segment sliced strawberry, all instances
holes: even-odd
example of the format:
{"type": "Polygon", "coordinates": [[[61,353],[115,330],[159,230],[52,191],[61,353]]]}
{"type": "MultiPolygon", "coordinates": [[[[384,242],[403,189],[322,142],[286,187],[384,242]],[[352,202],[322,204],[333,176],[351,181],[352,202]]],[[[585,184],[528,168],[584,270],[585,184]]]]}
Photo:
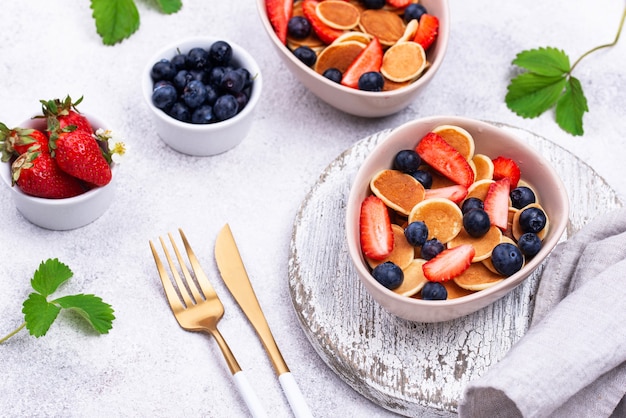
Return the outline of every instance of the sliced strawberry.
{"type": "Polygon", "coordinates": [[[345,72],[341,81],[341,84],[347,86],[347,87],[358,88],[358,82],[361,75],[367,72],[379,72],[382,64],[383,53],[382,46],[377,38],[373,38],[368,45],[355,59],[345,72]]]}
{"type": "Polygon", "coordinates": [[[520,169],[516,162],[509,158],[500,156],[492,161],[494,166],[493,179],[498,180],[505,177],[508,177],[510,181],[510,188],[512,189],[516,188],[520,179],[521,175],[520,169]]]}
{"type": "Polygon", "coordinates": [[[304,0],[302,3],[302,10],[304,15],[311,24],[313,30],[320,40],[327,44],[331,43],[344,33],[342,30],[335,29],[325,24],[317,15],[316,8],[319,3],[319,0],[304,0]]]}
{"type": "Polygon", "coordinates": [[[429,133],[424,136],[416,147],[416,151],[423,160],[429,165],[443,175],[454,182],[467,188],[474,182],[474,172],[465,157],[439,135],[430,131],[429,133]]]}
{"type": "Polygon", "coordinates": [[[381,260],[387,257],[393,249],[394,241],[393,231],[391,225],[388,209],[384,202],[379,198],[371,194],[362,202],[360,214],[360,238],[361,248],[365,256],[375,260],[381,260]]]}
{"type": "Polygon", "coordinates": [[[402,8],[402,9],[406,7],[414,1],[412,0],[386,0],[387,5],[397,8],[402,8]]]}
{"type": "Polygon", "coordinates": [[[509,194],[510,190],[510,181],[508,177],[503,177],[490,185],[484,201],[484,209],[489,216],[491,224],[496,226],[503,231],[507,230],[508,224],[509,194]]]}
{"type": "Polygon", "coordinates": [[[293,0],[265,0],[266,8],[269,20],[276,34],[282,43],[286,45],[288,20],[291,18],[293,7],[293,0]]]}
{"type": "Polygon", "coordinates": [[[424,14],[420,17],[418,28],[414,37],[413,41],[420,44],[424,50],[428,49],[436,39],[438,35],[439,25],[439,21],[437,17],[433,15],[428,14],[424,14]]]}
{"type": "Polygon", "coordinates": [[[468,189],[461,185],[454,185],[432,189],[425,189],[425,199],[434,198],[445,198],[450,200],[457,204],[458,204],[466,197],[468,193],[468,189]]]}
{"type": "Polygon", "coordinates": [[[470,266],[475,254],[475,250],[472,244],[464,244],[443,251],[433,258],[424,263],[422,267],[425,276],[429,281],[438,282],[448,281],[460,275],[470,266]]]}

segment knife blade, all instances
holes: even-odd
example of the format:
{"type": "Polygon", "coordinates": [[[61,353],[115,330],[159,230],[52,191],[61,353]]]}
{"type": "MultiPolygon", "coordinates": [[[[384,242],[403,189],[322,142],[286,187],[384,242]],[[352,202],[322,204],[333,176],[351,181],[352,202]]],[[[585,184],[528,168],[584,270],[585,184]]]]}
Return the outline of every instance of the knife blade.
{"type": "Polygon", "coordinates": [[[290,406],[296,418],[307,417],[312,417],[311,412],[277,345],[254,291],[229,225],[227,223],[218,234],[215,245],[215,258],[221,276],[227,287],[255,330],[263,345],[271,361],[290,406]]]}

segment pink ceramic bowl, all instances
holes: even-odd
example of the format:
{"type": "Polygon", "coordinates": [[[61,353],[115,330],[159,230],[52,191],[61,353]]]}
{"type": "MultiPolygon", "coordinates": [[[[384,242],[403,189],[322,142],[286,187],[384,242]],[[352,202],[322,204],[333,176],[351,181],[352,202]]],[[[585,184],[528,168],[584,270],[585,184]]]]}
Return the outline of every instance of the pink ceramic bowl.
{"type": "Polygon", "coordinates": [[[448,0],[422,0],[421,2],[427,9],[429,13],[438,17],[440,26],[437,40],[429,49],[427,53],[427,60],[431,65],[420,78],[408,86],[396,90],[383,92],[368,92],[346,87],[327,79],[302,63],[277,37],[269,21],[265,5],[265,0],[257,0],[257,8],[263,25],[278,55],[285,65],[305,87],[322,100],[341,111],[354,115],[364,117],[383,117],[399,112],[414,102],[425,87],[433,78],[441,66],[447,49],[450,25],[448,0]]]}
{"type": "Polygon", "coordinates": [[[423,322],[437,322],[450,320],[470,314],[492,303],[510,292],[532,273],[546,258],[558,242],[566,228],[569,217],[569,202],[567,192],[564,185],[554,170],[542,156],[509,133],[488,123],[460,117],[436,116],[411,121],[395,129],[371,152],[357,172],[348,199],[346,217],[346,229],[349,254],[359,278],[373,298],[389,312],[407,320],[423,322]],[[481,153],[493,158],[502,155],[514,159],[520,167],[523,179],[532,185],[538,193],[542,206],[546,212],[550,221],[550,228],[539,253],[529,260],[521,270],[490,288],[459,298],[440,301],[429,301],[399,295],[379,284],[372,276],[362,254],[359,237],[359,218],[361,202],[370,194],[369,183],[374,174],[380,170],[390,168],[395,154],[402,149],[413,149],[424,135],[439,125],[454,125],[464,128],[473,136],[476,148],[475,153],[481,153]]]}

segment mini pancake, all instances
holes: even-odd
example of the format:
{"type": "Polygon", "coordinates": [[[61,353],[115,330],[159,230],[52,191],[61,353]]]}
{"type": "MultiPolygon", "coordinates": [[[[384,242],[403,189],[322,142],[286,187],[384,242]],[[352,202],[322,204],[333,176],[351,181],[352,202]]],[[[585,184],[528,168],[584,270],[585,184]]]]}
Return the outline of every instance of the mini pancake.
{"type": "Polygon", "coordinates": [[[397,89],[405,87],[411,84],[412,81],[400,82],[396,82],[389,80],[384,77],[383,78],[384,80],[383,91],[390,91],[397,90],[397,89]]]}
{"type": "Polygon", "coordinates": [[[519,218],[524,210],[533,207],[539,208],[546,213],[546,223],[544,228],[540,231],[537,234],[540,239],[543,240],[547,234],[549,229],[549,219],[545,210],[537,203],[533,203],[528,205],[523,208],[519,209],[514,215],[512,222],[512,230],[513,236],[517,241],[525,233],[521,228],[519,221],[519,218]]]}
{"type": "Polygon", "coordinates": [[[459,207],[450,200],[443,198],[431,198],[423,201],[414,206],[409,215],[408,222],[423,221],[426,225],[429,232],[428,239],[436,238],[443,243],[446,243],[453,239],[462,230],[462,220],[463,216],[459,207]]]}
{"type": "Polygon", "coordinates": [[[489,270],[483,263],[474,263],[460,275],[452,280],[460,287],[472,291],[478,291],[486,289],[504,280],[502,276],[489,270]]]}
{"type": "Polygon", "coordinates": [[[403,214],[408,216],[414,206],[424,200],[425,190],[420,182],[410,175],[397,170],[382,170],[373,177],[370,183],[370,187],[373,193],[386,203],[387,206],[403,214]]]}
{"type": "Polygon", "coordinates": [[[392,224],[392,229],[394,237],[394,244],[393,249],[389,256],[382,260],[373,260],[369,258],[365,258],[368,264],[371,268],[388,261],[391,261],[402,269],[406,268],[414,259],[414,247],[408,243],[404,234],[404,229],[398,225],[392,224]]]}
{"type": "Polygon", "coordinates": [[[360,17],[359,26],[362,31],[371,35],[379,39],[380,43],[385,46],[390,46],[396,43],[403,35],[405,30],[405,26],[402,18],[392,12],[380,9],[367,9],[362,12],[360,17]]]}
{"type": "Polygon", "coordinates": [[[346,41],[339,43],[334,43],[326,47],[318,56],[315,66],[315,71],[322,75],[328,68],[336,68],[343,74],[352,63],[358,55],[362,52],[366,45],[356,41],[346,41]]]}
{"type": "Polygon", "coordinates": [[[448,248],[456,247],[465,244],[471,244],[475,250],[475,255],[472,261],[473,263],[484,260],[490,257],[493,248],[501,242],[502,234],[499,228],[495,226],[491,226],[488,232],[484,236],[476,238],[471,236],[462,228],[458,235],[448,242],[448,248]]]}
{"type": "Polygon", "coordinates": [[[541,204],[540,200],[539,199],[539,195],[535,188],[523,179],[520,179],[517,186],[520,187],[522,186],[527,187],[532,190],[535,196],[535,203],[540,204],[541,204]]]}
{"type": "Polygon", "coordinates": [[[449,280],[442,283],[447,291],[448,295],[447,300],[454,299],[466,296],[471,294],[475,292],[465,289],[464,289],[457,285],[454,280],[449,280]]]}
{"type": "Polygon", "coordinates": [[[360,18],[360,11],[351,3],[341,0],[326,0],[317,4],[316,9],[316,14],[321,21],[332,28],[342,30],[348,30],[352,29],[358,25],[360,18]]]}
{"type": "Polygon", "coordinates": [[[485,179],[493,179],[494,166],[491,158],[483,154],[475,154],[472,158],[476,169],[475,174],[475,181],[485,179]]]}
{"type": "Polygon", "coordinates": [[[372,36],[366,33],[357,31],[350,31],[346,32],[335,39],[331,45],[334,44],[349,41],[354,41],[359,42],[366,45],[372,40],[372,36]]]}
{"type": "Polygon", "coordinates": [[[495,181],[487,179],[482,179],[484,180],[479,180],[474,182],[468,189],[468,194],[466,198],[474,197],[484,201],[490,186],[495,181]]]}
{"type": "Polygon", "coordinates": [[[467,131],[461,127],[450,125],[442,125],[433,129],[432,132],[434,132],[441,136],[445,141],[453,147],[469,161],[473,158],[475,150],[475,144],[472,135],[467,131]]]}
{"type": "Polygon", "coordinates": [[[412,19],[412,20],[408,22],[405,28],[404,34],[399,38],[397,42],[412,41],[414,38],[418,28],[419,24],[417,19],[412,19]]]}
{"type": "Polygon", "coordinates": [[[412,296],[420,291],[428,280],[424,277],[422,266],[427,260],[421,259],[414,259],[408,266],[403,269],[404,277],[403,283],[397,288],[393,290],[395,292],[403,296],[412,296]]]}
{"type": "MultiPolygon", "coordinates": [[[[490,257],[482,261],[482,263],[487,269],[496,274],[499,274],[493,265],[493,264],[490,257]]],[[[509,243],[515,245],[517,245],[514,240],[510,238],[507,236],[503,235],[501,239],[502,244],[503,243],[509,243]]]]}
{"type": "Polygon", "coordinates": [[[408,42],[397,42],[385,51],[380,72],[388,79],[392,81],[399,82],[409,81],[415,79],[421,75],[425,67],[426,61],[426,56],[424,50],[421,45],[415,42],[410,41],[408,42]]]}

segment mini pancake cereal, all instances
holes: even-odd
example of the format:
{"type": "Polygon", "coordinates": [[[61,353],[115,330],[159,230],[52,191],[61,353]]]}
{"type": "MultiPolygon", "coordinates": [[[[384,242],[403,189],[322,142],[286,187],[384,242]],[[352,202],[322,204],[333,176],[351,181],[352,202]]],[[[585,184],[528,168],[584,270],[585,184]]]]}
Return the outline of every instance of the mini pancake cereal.
{"type": "Polygon", "coordinates": [[[376,240],[392,238],[393,244],[388,257],[379,261],[366,259],[371,268],[384,262],[396,263],[403,275],[400,286],[393,291],[403,296],[433,300],[433,286],[445,287],[448,299],[462,297],[494,286],[521,269],[540,249],[549,229],[549,217],[539,202],[537,192],[525,181],[517,163],[509,156],[490,156],[476,153],[472,135],[460,126],[441,125],[434,128],[423,137],[431,140],[424,143],[417,137],[414,149],[402,150],[395,155],[392,166],[377,173],[370,183],[370,192],[381,200],[389,213],[385,220],[362,209],[360,221],[370,226],[367,230],[359,227],[361,247],[382,244],[376,240]],[[447,174],[446,169],[438,170],[439,162],[462,167],[461,161],[474,161],[473,167],[462,173],[447,174]],[[433,181],[429,189],[419,182],[418,172],[423,170],[433,173],[433,181]],[[421,158],[425,153],[435,163],[432,167],[421,158]],[[507,218],[509,222],[495,221],[503,216],[507,218]],[[432,140],[432,134],[442,139],[432,140]],[[486,207],[485,201],[491,202],[491,207],[486,207]],[[515,202],[520,209],[512,207],[515,202]],[[439,283],[425,286],[429,282],[439,283]]]}

